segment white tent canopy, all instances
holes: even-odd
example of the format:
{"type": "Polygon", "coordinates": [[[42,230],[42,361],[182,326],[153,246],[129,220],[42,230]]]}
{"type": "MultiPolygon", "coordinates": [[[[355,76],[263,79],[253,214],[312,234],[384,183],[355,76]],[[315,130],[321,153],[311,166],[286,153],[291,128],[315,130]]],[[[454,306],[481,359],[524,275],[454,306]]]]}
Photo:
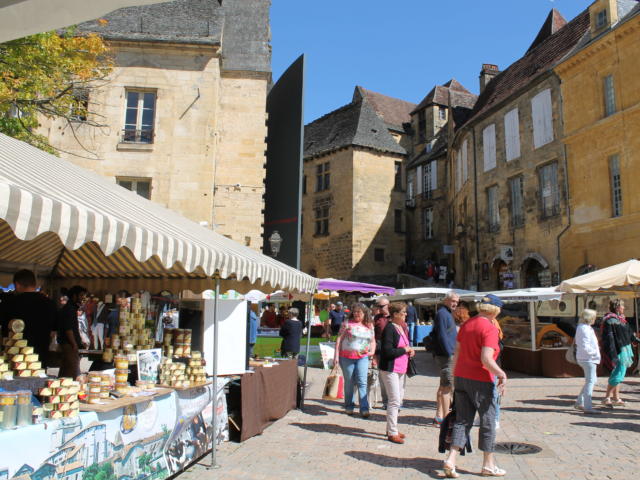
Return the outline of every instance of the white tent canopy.
{"type": "Polygon", "coordinates": [[[419,287],[415,288],[398,289],[394,295],[385,297],[392,301],[396,301],[418,299],[426,299],[441,300],[450,292],[454,292],[460,296],[471,293],[478,293],[467,290],[438,287],[419,287]]]}
{"type": "Polygon", "coordinates": [[[600,290],[627,291],[633,291],[640,286],[640,261],[633,259],[628,261],[594,271],[589,273],[565,280],[557,287],[558,291],[569,293],[577,293],[594,292],[600,290]]]}
{"type": "Polygon", "coordinates": [[[153,280],[178,279],[206,280],[215,274],[244,283],[239,289],[259,288],[272,291],[277,288],[307,292],[315,291],[318,280],[247,247],[241,245],[178,214],[121,187],[100,176],[10,137],[0,134],[0,268],[6,270],[20,266],[33,268],[42,273],[64,278],[153,280]]]}

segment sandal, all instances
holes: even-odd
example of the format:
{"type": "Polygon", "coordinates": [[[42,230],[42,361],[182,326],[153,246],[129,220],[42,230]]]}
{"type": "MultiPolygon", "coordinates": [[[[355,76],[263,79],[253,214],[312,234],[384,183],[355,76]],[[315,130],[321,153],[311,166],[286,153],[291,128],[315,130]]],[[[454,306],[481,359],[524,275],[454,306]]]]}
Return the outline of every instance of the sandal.
{"type": "Polygon", "coordinates": [[[611,403],[614,406],[619,406],[624,407],[626,406],[625,402],[621,399],[613,399],[611,403]]]}
{"type": "Polygon", "coordinates": [[[443,419],[442,418],[434,417],[433,421],[432,422],[432,426],[439,428],[441,425],[443,421],[443,419]]]}
{"type": "Polygon", "coordinates": [[[482,467],[481,474],[479,475],[484,476],[488,476],[501,477],[506,475],[506,471],[496,466],[492,467],[482,467]]]}
{"type": "Polygon", "coordinates": [[[602,406],[606,407],[607,408],[613,408],[613,404],[610,398],[606,398],[602,400],[602,406]]]}
{"type": "Polygon", "coordinates": [[[445,478],[459,478],[460,474],[456,472],[456,468],[450,466],[446,461],[443,463],[443,467],[445,478]]]}

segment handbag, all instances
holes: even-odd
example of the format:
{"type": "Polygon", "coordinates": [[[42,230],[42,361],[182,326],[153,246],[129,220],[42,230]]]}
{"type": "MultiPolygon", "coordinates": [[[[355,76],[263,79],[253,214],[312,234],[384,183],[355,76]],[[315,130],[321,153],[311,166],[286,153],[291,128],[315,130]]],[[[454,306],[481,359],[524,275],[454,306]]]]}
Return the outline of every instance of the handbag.
{"type": "Polygon", "coordinates": [[[406,373],[407,377],[411,378],[412,377],[419,374],[418,370],[417,369],[416,364],[413,357],[410,357],[409,359],[407,371],[406,373]]]}
{"type": "Polygon", "coordinates": [[[326,380],[322,398],[325,400],[338,400],[344,398],[344,380],[343,375],[339,373],[337,368],[333,368],[330,373],[326,380]]]}
{"type": "Polygon", "coordinates": [[[565,355],[565,360],[570,363],[573,364],[578,364],[577,360],[576,359],[576,347],[575,343],[574,343],[567,348],[565,355]]]}

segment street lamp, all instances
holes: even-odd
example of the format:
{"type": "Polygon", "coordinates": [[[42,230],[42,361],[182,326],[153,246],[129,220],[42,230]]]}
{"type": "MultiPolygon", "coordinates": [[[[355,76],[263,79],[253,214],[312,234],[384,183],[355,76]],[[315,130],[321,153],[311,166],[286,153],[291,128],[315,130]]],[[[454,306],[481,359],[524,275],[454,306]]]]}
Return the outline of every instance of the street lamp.
{"type": "Polygon", "coordinates": [[[277,230],[274,230],[268,240],[270,244],[271,251],[274,258],[276,257],[280,250],[281,245],[283,241],[283,239],[280,235],[277,230]]]}

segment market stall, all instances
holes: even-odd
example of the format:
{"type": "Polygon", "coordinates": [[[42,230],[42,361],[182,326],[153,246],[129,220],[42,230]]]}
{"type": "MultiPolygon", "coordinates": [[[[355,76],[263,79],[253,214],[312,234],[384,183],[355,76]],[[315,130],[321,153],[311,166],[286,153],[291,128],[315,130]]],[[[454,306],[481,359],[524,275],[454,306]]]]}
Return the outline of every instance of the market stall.
{"type": "MultiPolygon", "coordinates": [[[[317,280],[218,234],[110,182],[106,179],[9,137],[0,134],[0,271],[7,277],[18,268],[29,268],[49,280],[49,287],[55,288],[61,285],[82,284],[94,291],[120,289],[158,291],[163,289],[201,291],[215,285],[212,314],[210,349],[205,347],[202,360],[209,358],[213,385],[219,385],[218,366],[221,361],[219,299],[221,286],[245,292],[253,288],[269,291],[279,288],[304,292],[316,291],[317,280]]],[[[171,393],[159,395],[148,402],[155,411],[159,402],[170,404],[165,398],[173,398],[179,403],[183,398],[191,406],[204,404],[191,398],[207,386],[199,380],[204,364],[185,354],[177,360],[162,364],[167,370],[166,380],[177,378],[171,393]]],[[[126,364],[131,365],[133,355],[147,351],[154,342],[145,330],[143,315],[132,306],[120,319],[125,328],[121,335],[121,347],[110,346],[115,360],[116,354],[124,354],[126,364]]],[[[95,421],[94,412],[78,413],[74,393],[56,392],[39,395],[56,415],[28,428],[35,431],[46,430],[51,422],[87,418],[89,425],[95,421]]],[[[139,450],[122,431],[112,439],[119,456],[139,450]]],[[[82,446],[64,449],[64,455],[74,453],[75,459],[82,458],[87,468],[90,450],[82,446]]],[[[175,343],[162,345],[185,352],[187,332],[173,332],[175,343]]],[[[125,424],[125,411],[130,405],[100,414],[113,416],[115,423],[125,424]]],[[[220,403],[214,409],[209,402],[210,417],[213,431],[219,431],[220,403]]],[[[8,465],[14,460],[1,457],[0,470],[7,469],[7,478],[20,475],[22,470],[13,471],[8,465]]],[[[175,470],[157,465],[155,478],[163,478],[175,470]]],[[[36,368],[16,368],[26,362],[12,361],[16,373],[33,372],[36,368]]],[[[14,434],[22,436],[21,427],[1,432],[9,438],[14,434]]],[[[120,392],[116,384],[110,392],[128,395],[122,380],[120,392]]],[[[80,391],[81,385],[52,387],[80,391]]],[[[134,394],[146,388],[129,386],[134,394]]],[[[36,458],[27,463],[32,466],[40,461],[36,458]]],[[[206,450],[211,444],[201,438],[206,450]]],[[[12,344],[11,348],[23,348],[22,344],[12,344]]],[[[103,393],[97,384],[95,395],[103,393]]],[[[125,472],[117,477],[132,478],[125,472]]],[[[47,464],[46,469],[56,469],[55,465],[47,464]]],[[[193,458],[182,452],[180,458],[193,458]]],[[[15,351],[12,355],[30,355],[15,351]]],[[[215,464],[215,447],[211,462],[215,464]]],[[[158,438],[154,455],[161,442],[158,438]]],[[[245,341],[237,347],[244,350],[245,341]]],[[[185,440],[178,452],[189,442],[185,440]]],[[[14,343],[23,341],[15,336],[14,343]]],[[[213,394],[206,397],[212,403],[213,394]]],[[[116,365],[115,380],[119,373],[116,365]]]]}

